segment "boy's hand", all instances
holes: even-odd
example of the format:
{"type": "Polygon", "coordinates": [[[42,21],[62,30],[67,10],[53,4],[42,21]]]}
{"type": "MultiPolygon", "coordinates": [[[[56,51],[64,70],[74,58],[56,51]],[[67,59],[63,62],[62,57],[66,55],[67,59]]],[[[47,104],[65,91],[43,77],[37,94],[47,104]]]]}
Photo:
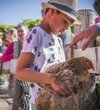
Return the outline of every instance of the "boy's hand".
{"type": "Polygon", "coordinates": [[[65,84],[61,81],[55,78],[52,82],[51,85],[51,86],[55,91],[56,92],[60,95],[67,96],[71,93],[70,92],[65,84]]]}

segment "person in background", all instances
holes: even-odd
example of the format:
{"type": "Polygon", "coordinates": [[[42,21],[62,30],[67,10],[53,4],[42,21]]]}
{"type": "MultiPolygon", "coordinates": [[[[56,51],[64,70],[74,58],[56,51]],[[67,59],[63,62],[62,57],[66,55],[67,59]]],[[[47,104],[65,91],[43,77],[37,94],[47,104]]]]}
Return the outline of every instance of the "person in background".
{"type": "Polygon", "coordinates": [[[6,40],[10,43],[11,43],[17,40],[17,34],[16,29],[12,29],[8,30],[8,31],[5,36],[5,40],[6,40]]]}
{"type": "Polygon", "coordinates": [[[8,31],[5,36],[7,38],[5,38],[9,43],[7,48],[2,56],[1,61],[2,59],[2,69],[4,73],[9,74],[9,76],[8,83],[9,81],[8,89],[8,93],[11,98],[13,96],[12,91],[13,91],[14,77],[12,71],[11,73],[11,69],[12,67],[11,62],[14,56],[13,51],[14,53],[14,47],[13,49],[14,43],[14,41],[17,40],[17,30],[15,29],[12,29],[8,30],[8,31]]]}
{"type": "Polygon", "coordinates": [[[7,47],[3,44],[2,38],[0,38],[0,56],[2,56],[5,51],[7,47]]]}
{"type": "Polygon", "coordinates": [[[70,27],[69,26],[68,30],[67,30],[62,34],[58,36],[62,39],[64,51],[65,53],[66,61],[68,58],[68,57],[66,53],[67,53],[66,49],[67,47],[70,43],[72,38],[72,35],[70,27]]]}
{"type": "Polygon", "coordinates": [[[10,73],[10,67],[11,69],[10,65],[11,67],[11,61],[13,58],[13,51],[14,51],[13,47],[15,39],[17,39],[17,30],[15,29],[12,29],[8,30],[8,31],[5,36],[6,38],[5,39],[9,41],[9,44],[7,48],[3,54],[1,59],[3,64],[3,70],[8,70],[10,73]]]}
{"type": "Polygon", "coordinates": [[[0,38],[0,73],[2,73],[2,59],[1,61],[2,56],[4,53],[7,47],[3,44],[2,38],[0,38]]]}
{"type": "MultiPolygon", "coordinates": [[[[29,110],[29,84],[27,83],[28,82],[22,81],[15,79],[14,93],[13,102],[12,110],[29,110]]],[[[23,24],[19,24],[17,27],[18,39],[19,40],[14,43],[14,60],[13,61],[14,63],[17,62],[18,59],[22,48],[22,44],[28,32],[28,27],[27,26],[23,24]]],[[[15,73],[15,69],[16,65],[15,67],[16,63],[13,68],[14,68],[14,71],[15,73]]]]}
{"type": "Polygon", "coordinates": [[[72,38],[71,30],[69,26],[68,30],[63,33],[64,34],[62,34],[58,36],[62,39],[64,48],[66,48],[66,46],[68,46],[72,38]]]}
{"type": "Polygon", "coordinates": [[[76,21],[76,5],[77,1],[75,0],[71,0],[69,3],[69,0],[50,0],[48,3],[42,2],[42,6],[45,11],[45,15],[43,18],[42,22],[37,26],[33,28],[32,29],[29,33],[25,39],[21,53],[19,58],[18,61],[16,69],[16,78],[20,80],[29,82],[33,84],[34,84],[34,89],[31,95],[31,90],[30,92],[30,101],[32,109],[33,110],[35,110],[35,102],[38,90],[38,86],[36,83],[44,84],[43,83],[50,85],[59,95],[61,95],[65,96],[70,94],[70,92],[67,87],[67,85],[64,85],[64,83],[58,79],[57,79],[49,74],[44,72],[46,68],[47,68],[52,65],[55,64],[66,61],[65,56],[62,41],[58,36],[58,35],[63,33],[67,30],[70,25],[76,21]],[[34,91],[34,95],[33,93],[34,91]]]}
{"type": "MultiPolygon", "coordinates": [[[[83,39],[85,39],[85,41],[83,45],[82,46],[82,50],[85,50],[88,46],[92,40],[93,41],[95,39],[97,35],[100,35],[100,24],[96,24],[92,26],[87,28],[87,29],[84,30],[77,34],[73,39],[69,46],[70,48],[77,44],[77,42],[78,42],[83,39]]],[[[93,5],[95,10],[100,17],[100,0],[95,0],[93,5]]]]}

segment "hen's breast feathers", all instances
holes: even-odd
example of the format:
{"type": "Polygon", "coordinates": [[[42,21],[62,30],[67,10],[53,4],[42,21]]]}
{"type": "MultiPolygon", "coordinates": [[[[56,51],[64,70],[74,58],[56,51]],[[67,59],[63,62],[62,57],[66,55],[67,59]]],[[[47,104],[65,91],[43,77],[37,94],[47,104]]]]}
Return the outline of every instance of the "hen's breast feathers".
{"type": "Polygon", "coordinates": [[[58,95],[55,91],[52,90],[50,86],[46,85],[38,92],[37,105],[38,110],[61,110],[56,108],[59,107],[57,106],[64,108],[63,110],[73,110],[69,107],[72,107],[73,109],[72,104],[73,102],[74,104],[73,106],[76,107],[77,103],[76,105],[77,101],[76,103],[77,96],[80,96],[80,93],[82,93],[84,89],[87,89],[89,84],[89,81],[91,76],[88,71],[88,68],[86,68],[86,64],[87,62],[92,65],[93,65],[91,61],[88,59],[84,57],[79,57],[81,58],[76,58],[69,60],[69,61],[57,64],[54,65],[50,67],[46,70],[46,73],[51,73],[51,75],[52,75],[56,78],[57,78],[66,84],[68,88],[71,92],[70,96],[68,97],[62,97],[58,95]],[[72,97],[71,99],[69,98],[72,97]],[[50,100],[53,99],[52,101],[50,100]],[[53,103],[53,108],[52,106],[53,103]],[[65,105],[63,105],[64,103],[65,105]],[[66,107],[64,106],[66,105],[66,107]]]}

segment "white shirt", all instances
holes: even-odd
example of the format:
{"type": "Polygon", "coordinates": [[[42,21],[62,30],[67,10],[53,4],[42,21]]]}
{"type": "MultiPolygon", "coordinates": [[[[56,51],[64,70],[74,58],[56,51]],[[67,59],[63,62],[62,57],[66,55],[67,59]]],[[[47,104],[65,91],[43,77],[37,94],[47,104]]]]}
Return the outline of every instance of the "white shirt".
{"type": "MultiPolygon", "coordinates": [[[[32,52],[35,56],[35,58],[31,67],[32,70],[35,71],[42,72],[51,65],[56,64],[62,62],[66,61],[65,60],[65,56],[63,48],[63,46],[62,42],[60,38],[52,34],[53,35],[51,35],[46,32],[41,28],[38,26],[36,27],[35,27],[30,31],[23,44],[23,47],[22,52],[32,52]]],[[[38,90],[37,91],[37,87],[33,87],[35,88],[30,88],[30,97],[31,95],[30,101],[31,103],[35,103],[36,94],[38,90]]]]}

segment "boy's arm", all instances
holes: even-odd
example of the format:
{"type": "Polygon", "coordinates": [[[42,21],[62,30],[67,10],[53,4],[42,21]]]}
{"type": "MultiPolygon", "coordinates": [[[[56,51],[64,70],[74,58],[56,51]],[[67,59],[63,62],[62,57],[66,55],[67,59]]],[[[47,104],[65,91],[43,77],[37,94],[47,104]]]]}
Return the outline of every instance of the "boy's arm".
{"type": "Polygon", "coordinates": [[[31,82],[35,83],[33,82],[38,83],[42,83],[51,84],[51,82],[55,79],[53,78],[48,78],[48,74],[44,74],[46,75],[42,74],[38,73],[40,72],[32,71],[30,68],[30,67],[32,64],[34,59],[34,55],[30,52],[26,52],[28,53],[21,53],[21,54],[18,61],[16,69],[16,77],[17,79],[27,81],[33,83],[31,82]]]}
{"type": "Polygon", "coordinates": [[[35,56],[30,52],[24,53],[26,52],[22,53],[21,52],[19,59],[18,64],[17,62],[16,73],[16,78],[20,80],[27,81],[32,83],[36,82],[35,83],[47,84],[51,85],[51,86],[58,94],[63,95],[67,95],[69,94],[69,90],[67,89],[66,85],[65,85],[61,83],[63,82],[59,81],[53,77],[47,74],[45,74],[34,71],[31,70],[30,67],[32,64],[35,56]]]}

